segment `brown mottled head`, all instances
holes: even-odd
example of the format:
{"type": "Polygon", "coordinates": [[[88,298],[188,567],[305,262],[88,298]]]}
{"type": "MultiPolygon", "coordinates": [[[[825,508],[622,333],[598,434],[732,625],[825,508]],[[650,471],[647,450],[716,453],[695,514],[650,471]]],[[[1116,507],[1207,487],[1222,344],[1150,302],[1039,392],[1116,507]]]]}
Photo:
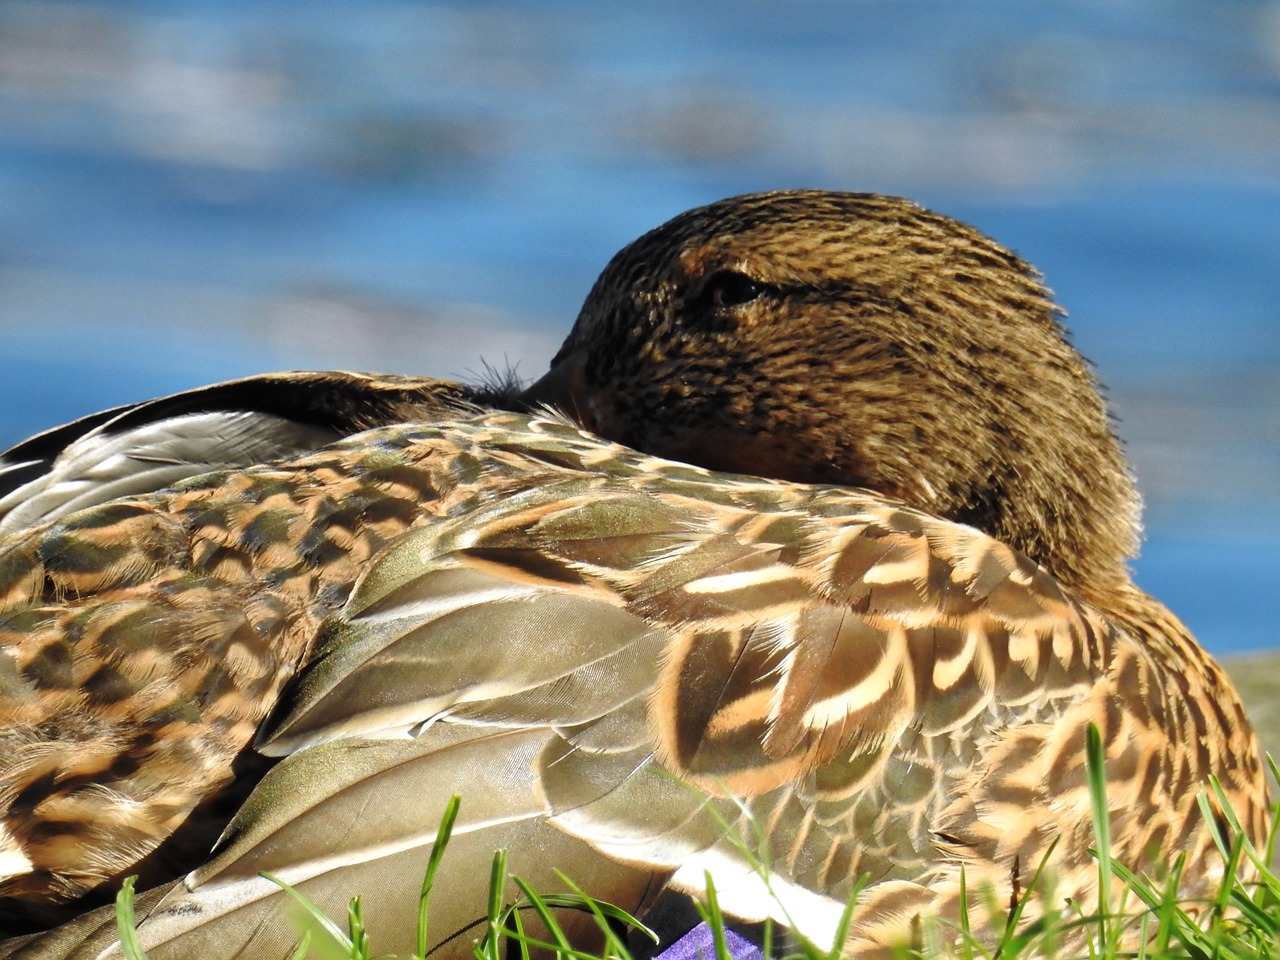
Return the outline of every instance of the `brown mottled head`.
{"type": "Polygon", "coordinates": [[[550,401],[599,434],[652,454],[732,472],[871,488],[955,521],[972,524],[1027,553],[1085,596],[1127,581],[1125,562],[1137,549],[1137,498],[1090,368],[1065,339],[1059,311],[1034,268],[974,229],[903,199],[866,194],[794,190],[732,198],[684,213],[629,245],[613,258],[595,285],[548,375],[528,392],[531,399],[550,401]]]}

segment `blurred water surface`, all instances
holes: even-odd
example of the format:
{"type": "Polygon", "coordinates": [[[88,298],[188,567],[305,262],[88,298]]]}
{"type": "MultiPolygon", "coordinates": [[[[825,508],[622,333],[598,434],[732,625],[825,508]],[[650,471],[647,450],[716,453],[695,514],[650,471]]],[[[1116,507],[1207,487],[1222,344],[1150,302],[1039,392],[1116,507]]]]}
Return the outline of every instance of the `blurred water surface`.
{"type": "Polygon", "coordinates": [[[1138,573],[1217,652],[1277,645],[1271,627],[1280,559],[1280,4],[1271,0],[1041,0],[903,0],[467,3],[56,2],[0,1],[0,445],[96,408],[267,369],[340,367],[470,377],[487,362],[540,373],[601,266],[620,245],[684,208],[746,190],[810,186],[902,193],[975,223],[1039,265],[1067,308],[1077,341],[1106,381],[1148,500],[1148,540],[1138,573]]]}

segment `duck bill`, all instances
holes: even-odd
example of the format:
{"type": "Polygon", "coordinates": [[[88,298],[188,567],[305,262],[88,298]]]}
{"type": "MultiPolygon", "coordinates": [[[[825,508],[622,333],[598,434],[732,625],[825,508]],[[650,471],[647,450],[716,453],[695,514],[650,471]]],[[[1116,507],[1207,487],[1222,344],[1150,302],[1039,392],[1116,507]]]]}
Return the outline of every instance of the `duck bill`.
{"type": "Polygon", "coordinates": [[[587,400],[584,372],[585,354],[581,351],[572,351],[557,361],[544,376],[527,388],[520,396],[521,402],[530,409],[543,406],[557,410],[580,427],[595,432],[595,424],[587,400]]]}

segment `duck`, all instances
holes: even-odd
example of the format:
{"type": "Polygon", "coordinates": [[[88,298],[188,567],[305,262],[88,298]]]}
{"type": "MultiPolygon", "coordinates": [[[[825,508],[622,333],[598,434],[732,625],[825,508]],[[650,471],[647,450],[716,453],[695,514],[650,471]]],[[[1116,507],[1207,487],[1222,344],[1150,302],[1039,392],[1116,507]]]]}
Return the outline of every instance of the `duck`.
{"type": "MultiPolygon", "coordinates": [[[[740,921],[775,919],[856,956],[879,956],[918,935],[923,918],[957,915],[966,886],[1045,906],[1037,871],[1086,911],[1100,906],[1084,745],[1091,725],[1102,743],[1114,857],[1157,875],[1184,854],[1183,894],[1207,897],[1224,874],[1214,835],[1233,825],[1261,845],[1269,803],[1257,739],[1231,682],[1172,612],[1134,584],[1129,568],[1140,541],[1140,499],[1094,373],[1066,336],[1062,313],[1033,266],[973,228],[899,197],[799,189],[728,198],[681,214],[627,246],[607,264],[545,376],[526,388],[347,373],[269,374],[92,415],[19,444],[0,458],[0,928],[2,957],[120,956],[109,899],[126,876],[139,875],[138,937],[152,959],[292,956],[299,935],[277,876],[337,917],[357,893],[376,949],[411,954],[421,878],[448,798],[463,798],[431,906],[432,957],[471,956],[495,848],[508,849],[511,873],[546,891],[564,874],[592,895],[644,916],[670,897],[708,895],[740,921]],[[1226,804],[1204,817],[1196,795],[1214,777],[1226,804]]],[[[590,939],[595,924],[565,919],[572,938],[590,939]]]]}

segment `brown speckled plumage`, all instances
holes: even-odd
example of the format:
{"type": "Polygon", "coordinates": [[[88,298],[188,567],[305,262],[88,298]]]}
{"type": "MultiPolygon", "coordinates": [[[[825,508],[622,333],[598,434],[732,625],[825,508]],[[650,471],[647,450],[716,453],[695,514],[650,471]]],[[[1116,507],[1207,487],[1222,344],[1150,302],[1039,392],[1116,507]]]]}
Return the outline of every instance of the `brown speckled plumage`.
{"type": "MultiPolygon", "coordinates": [[[[259,726],[312,646],[321,617],[341,604],[364,564],[392,538],[431,515],[418,490],[375,481],[379,499],[362,498],[358,486],[370,480],[357,464],[322,471],[297,462],[276,473],[249,475],[241,462],[222,472],[136,451],[133,479],[155,487],[147,468],[201,475],[164,493],[110,499],[0,544],[0,668],[7,673],[0,713],[0,798],[10,812],[0,834],[0,861],[31,865],[0,884],[6,913],[57,917],[58,908],[129,872],[167,879],[203,858],[232,810],[192,812],[243,798],[233,789],[237,776],[260,777],[264,766],[245,754],[259,726]]],[[[268,401],[279,416],[304,413],[337,436],[377,422],[399,421],[408,414],[449,415],[466,408],[461,389],[438,381],[350,376],[276,375],[218,386],[114,413],[113,428],[232,405],[250,412],[268,401]]],[[[35,502],[57,514],[63,495],[26,486],[26,500],[0,501],[0,524],[35,502]]],[[[60,444],[54,434],[31,439],[6,455],[14,464],[60,444]]],[[[99,421],[66,427],[76,436],[99,421]]]]}
{"type": "MultiPolygon", "coordinates": [[[[443,800],[459,791],[464,808],[432,926],[441,938],[474,919],[493,847],[510,846],[519,874],[548,885],[560,867],[597,895],[640,910],[665,886],[695,892],[712,869],[723,906],[752,919],[771,909],[721,823],[761,822],[784,902],[817,936],[830,935],[843,898],[861,873],[872,879],[847,946],[862,953],[911,932],[912,918],[953,910],[960,880],[1022,892],[1056,837],[1057,895],[1095,902],[1083,731],[1097,723],[1105,743],[1116,854],[1131,865],[1158,870],[1187,851],[1186,892],[1207,893],[1222,870],[1195,794],[1215,774],[1253,839],[1262,837],[1265,794],[1256,741],[1230,684],[1171,613],[1131,584],[1126,565],[1137,543],[1137,497],[1089,368],[1062,338],[1057,309],[1029,266],[973,230],[898,199],[802,191],[737,198],[684,214],[626,248],[607,267],[551,371],[525,399],[551,402],[606,441],[553,418],[469,407],[495,398],[439,382],[293,374],[219,387],[80,422],[15,448],[13,492],[0,501],[0,570],[0,708],[3,896],[19,915],[110,886],[158,846],[151,880],[195,871],[147,900],[142,935],[154,958],[289,955],[285,899],[256,872],[275,871],[335,912],[361,892],[378,949],[409,951],[417,883],[443,800]],[[134,444],[123,465],[77,439],[92,429],[134,444]],[[224,416],[274,456],[232,434],[198,442],[224,416]],[[211,857],[199,851],[251,787],[211,857]],[[177,456],[166,445],[183,422],[193,429],[177,456]],[[80,513],[59,510],[73,488],[80,513]],[[159,461],[182,476],[146,474],[159,461]]],[[[111,936],[101,910],[20,946],[44,956],[91,957],[111,936]]]]}

